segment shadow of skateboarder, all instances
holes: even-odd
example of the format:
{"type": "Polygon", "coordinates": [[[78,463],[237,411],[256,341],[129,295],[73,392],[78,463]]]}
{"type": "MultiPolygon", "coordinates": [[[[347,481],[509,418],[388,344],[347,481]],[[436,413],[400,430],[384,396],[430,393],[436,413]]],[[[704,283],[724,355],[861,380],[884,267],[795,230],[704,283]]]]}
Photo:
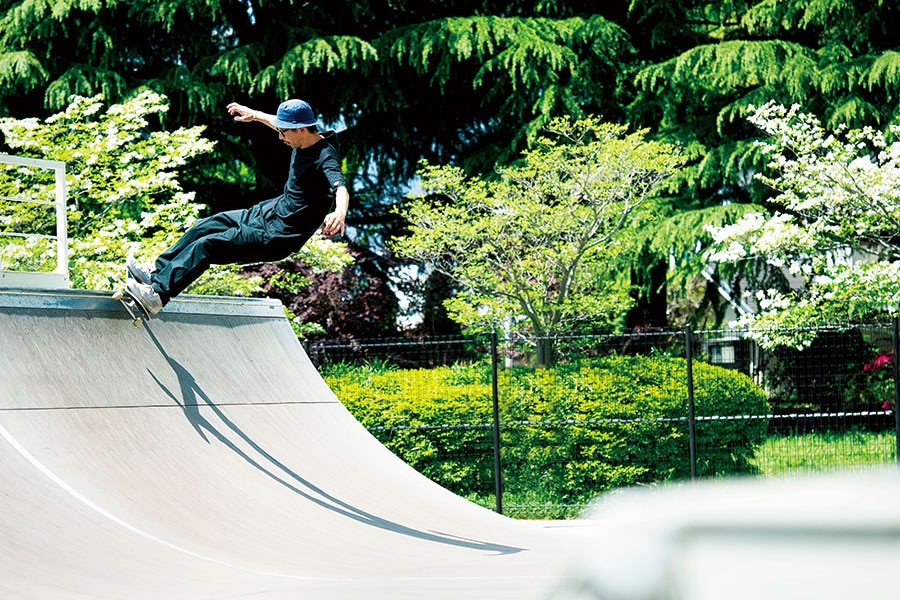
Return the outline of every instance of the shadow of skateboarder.
{"type": "Polygon", "coordinates": [[[148,326],[144,328],[177,377],[179,390],[171,390],[150,370],[150,375],[163,392],[182,408],[188,421],[205,442],[211,443],[210,436],[230,449],[248,463],[273,480],[312,503],[364,524],[402,535],[437,543],[502,555],[518,553],[527,549],[454,536],[432,531],[423,531],[382,518],[360,509],[332,495],[301,476],[263,448],[226,415],[213,399],[204,392],[188,369],[171,357],[148,326]],[[237,445],[229,436],[229,432],[247,444],[255,452],[255,457],[237,445]],[[215,415],[218,425],[213,423],[201,413],[201,407],[206,407],[215,415]]]}

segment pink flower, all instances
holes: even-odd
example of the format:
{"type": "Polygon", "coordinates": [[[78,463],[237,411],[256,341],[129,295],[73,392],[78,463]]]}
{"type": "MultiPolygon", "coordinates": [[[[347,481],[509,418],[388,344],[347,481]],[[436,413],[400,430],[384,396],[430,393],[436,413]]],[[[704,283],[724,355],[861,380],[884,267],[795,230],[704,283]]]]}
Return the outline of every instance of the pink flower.
{"type": "Polygon", "coordinates": [[[864,371],[874,373],[887,366],[891,366],[893,362],[893,353],[881,353],[877,355],[870,361],[863,366],[864,371]]]}

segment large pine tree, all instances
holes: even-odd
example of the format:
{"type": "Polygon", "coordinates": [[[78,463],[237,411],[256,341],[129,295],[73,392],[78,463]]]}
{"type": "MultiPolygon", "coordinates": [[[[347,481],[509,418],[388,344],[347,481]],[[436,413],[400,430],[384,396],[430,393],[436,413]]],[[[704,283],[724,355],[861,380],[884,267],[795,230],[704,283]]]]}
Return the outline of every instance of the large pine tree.
{"type": "Polygon", "coordinates": [[[112,102],[145,86],[168,95],[173,106],[167,118],[180,125],[207,124],[220,141],[217,158],[196,184],[200,198],[216,208],[227,208],[276,192],[283,179],[282,149],[265,129],[241,127],[228,122],[223,106],[232,99],[271,111],[287,96],[308,99],[324,121],[346,129],[340,143],[358,187],[356,213],[381,222],[384,202],[391,203],[412,176],[419,158],[462,164],[474,171],[487,171],[519,152],[552,116],[597,112],[616,118],[622,116],[617,98],[630,48],[624,29],[599,15],[587,13],[578,2],[540,2],[536,3],[433,1],[295,3],[285,0],[240,2],[152,0],[81,1],[81,0],[5,2],[0,5],[0,111],[20,117],[61,108],[72,94],[90,95],[101,92],[112,102]],[[235,198],[234,189],[247,190],[235,198]],[[218,184],[228,184],[227,195],[218,184]]]}

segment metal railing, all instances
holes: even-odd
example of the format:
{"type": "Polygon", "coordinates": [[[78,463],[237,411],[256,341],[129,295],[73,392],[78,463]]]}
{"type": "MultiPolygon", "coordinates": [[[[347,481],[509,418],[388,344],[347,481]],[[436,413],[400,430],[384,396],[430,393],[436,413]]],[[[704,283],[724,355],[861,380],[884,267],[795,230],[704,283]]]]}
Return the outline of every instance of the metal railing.
{"type": "Polygon", "coordinates": [[[67,195],[65,162],[60,161],[29,158],[0,154],[0,163],[20,166],[30,168],[52,170],[54,174],[54,188],[53,199],[44,199],[0,196],[0,200],[4,202],[51,206],[55,209],[55,234],[51,235],[16,231],[0,231],[0,238],[46,239],[55,242],[56,253],[55,268],[50,272],[33,272],[5,270],[4,265],[0,262],[0,285],[7,287],[69,288],[68,259],[68,245],[66,215],[67,195]]]}

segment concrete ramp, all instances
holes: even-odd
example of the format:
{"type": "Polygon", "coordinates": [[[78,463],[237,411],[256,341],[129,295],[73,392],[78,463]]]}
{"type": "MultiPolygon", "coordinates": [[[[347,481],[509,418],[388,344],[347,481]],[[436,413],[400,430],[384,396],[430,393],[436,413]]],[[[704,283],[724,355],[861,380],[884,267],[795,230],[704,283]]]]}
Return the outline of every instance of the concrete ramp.
{"type": "Polygon", "coordinates": [[[390,453],[354,420],[321,379],[294,336],[278,302],[194,297],[177,299],[145,327],[134,328],[119,304],[100,292],[0,290],[0,599],[44,599],[393,598],[543,598],[555,585],[568,560],[577,527],[514,521],[462,500],[424,478],[390,453]]]}

